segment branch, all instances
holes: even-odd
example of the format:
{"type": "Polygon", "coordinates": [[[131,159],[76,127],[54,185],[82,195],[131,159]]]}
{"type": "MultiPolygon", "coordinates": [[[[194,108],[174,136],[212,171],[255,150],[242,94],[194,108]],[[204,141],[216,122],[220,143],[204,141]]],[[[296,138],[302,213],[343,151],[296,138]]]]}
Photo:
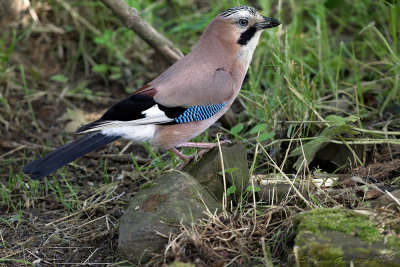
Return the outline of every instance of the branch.
{"type": "Polygon", "coordinates": [[[162,55],[163,55],[168,62],[172,64],[183,57],[183,53],[179,49],[175,47],[171,41],[164,36],[158,32],[149,24],[139,16],[137,9],[132,8],[123,0],[101,0],[104,4],[114,12],[125,26],[132,30],[136,33],[154,49],[162,55]]]}

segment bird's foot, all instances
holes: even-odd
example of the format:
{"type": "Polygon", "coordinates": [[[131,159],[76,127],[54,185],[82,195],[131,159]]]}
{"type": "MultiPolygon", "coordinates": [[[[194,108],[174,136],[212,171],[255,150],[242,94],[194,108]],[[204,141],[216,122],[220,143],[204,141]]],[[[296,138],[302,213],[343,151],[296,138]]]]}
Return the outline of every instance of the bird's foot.
{"type": "MultiPolygon", "coordinates": [[[[184,147],[193,147],[200,148],[209,149],[209,150],[215,147],[218,147],[218,143],[202,143],[190,142],[186,142],[182,144],[179,146],[184,147]]],[[[227,139],[225,140],[221,140],[220,143],[221,145],[233,143],[229,140],[227,139]]]]}
{"type": "MultiPolygon", "coordinates": [[[[200,143],[190,142],[186,142],[181,145],[181,147],[192,147],[203,148],[200,152],[194,155],[188,156],[184,155],[184,154],[174,147],[172,147],[169,149],[181,159],[183,160],[183,162],[178,168],[178,170],[183,170],[188,164],[191,160],[195,159],[196,161],[202,158],[203,155],[210,151],[213,147],[218,147],[218,143],[200,143]]],[[[229,140],[223,140],[219,142],[221,145],[233,143],[229,140]]]]}
{"type": "Polygon", "coordinates": [[[190,156],[188,156],[184,155],[184,154],[174,147],[171,147],[170,150],[172,152],[176,155],[181,159],[183,160],[183,163],[180,164],[178,168],[178,170],[183,170],[194,157],[194,155],[190,156]]]}

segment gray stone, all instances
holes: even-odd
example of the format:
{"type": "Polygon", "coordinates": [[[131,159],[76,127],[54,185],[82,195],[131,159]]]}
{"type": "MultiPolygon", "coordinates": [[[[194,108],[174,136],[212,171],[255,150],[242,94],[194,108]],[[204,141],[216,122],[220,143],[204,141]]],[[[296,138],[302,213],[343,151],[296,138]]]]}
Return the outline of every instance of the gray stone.
{"type": "MultiPolygon", "coordinates": [[[[185,170],[201,183],[216,199],[221,201],[224,193],[223,182],[223,176],[220,174],[222,169],[220,154],[218,146],[206,154],[197,162],[190,164],[185,170]]],[[[237,201],[241,194],[246,188],[250,178],[247,157],[247,153],[241,141],[226,145],[221,145],[221,149],[223,157],[224,166],[225,170],[231,169],[237,169],[231,173],[225,172],[226,176],[227,188],[233,185],[237,186],[236,187],[235,197],[237,201]]]]}
{"type": "Polygon", "coordinates": [[[170,171],[152,182],[152,185],[147,188],[140,190],[133,198],[127,210],[120,220],[119,235],[119,251],[122,256],[132,262],[137,263],[146,262],[151,256],[151,252],[160,252],[169,240],[157,233],[160,233],[166,236],[178,230],[178,226],[181,222],[186,225],[189,225],[197,220],[205,217],[206,205],[211,212],[213,212],[221,207],[218,203],[193,177],[186,173],[177,171],[170,171]]]}
{"type": "MultiPolygon", "coordinates": [[[[383,195],[374,200],[368,202],[370,203],[371,207],[378,208],[383,207],[394,210],[399,210],[399,206],[397,202],[391,197],[389,195],[385,194],[386,195],[383,195]]],[[[396,189],[398,190],[391,191],[390,194],[392,194],[393,197],[399,200],[400,200],[400,189],[396,189]]]]}
{"type": "Polygon", "coordinates": [[[281,182],[283,183],[272,183],[264,185],[263,184],[259,185],[255,185],[261,189],[256,195],[258,196],[257,200],[263,202],[270,204],[278,204],[288,199],[288,197],[298,194],[294,190],[290,184],[281,182]]]}

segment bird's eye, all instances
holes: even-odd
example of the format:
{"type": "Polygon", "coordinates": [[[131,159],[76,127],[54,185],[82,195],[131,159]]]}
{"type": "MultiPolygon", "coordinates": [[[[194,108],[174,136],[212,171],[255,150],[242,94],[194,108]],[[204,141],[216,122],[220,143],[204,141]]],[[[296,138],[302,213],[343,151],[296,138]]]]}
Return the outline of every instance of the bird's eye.
{"type": "Polygon", "coordinates": [[[238,20],[238,25],[244,27],[248,25],[249,21],[246,19],[243,18],[238,20]]]}

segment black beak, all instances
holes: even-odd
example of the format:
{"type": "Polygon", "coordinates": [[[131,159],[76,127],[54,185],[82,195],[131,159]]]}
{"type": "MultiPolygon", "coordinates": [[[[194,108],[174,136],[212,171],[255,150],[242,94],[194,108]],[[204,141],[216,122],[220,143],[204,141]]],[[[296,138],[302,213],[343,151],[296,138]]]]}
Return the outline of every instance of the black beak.
{"type": "Polygon", "coordinates": [[[255,25],[257,29],[263,29],[272,28],[280,25],[281,23],[281,21],[277,19],[269,17],[263,17],[264,19],[264,21],[256,23],[255,25]]]}

